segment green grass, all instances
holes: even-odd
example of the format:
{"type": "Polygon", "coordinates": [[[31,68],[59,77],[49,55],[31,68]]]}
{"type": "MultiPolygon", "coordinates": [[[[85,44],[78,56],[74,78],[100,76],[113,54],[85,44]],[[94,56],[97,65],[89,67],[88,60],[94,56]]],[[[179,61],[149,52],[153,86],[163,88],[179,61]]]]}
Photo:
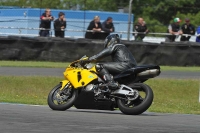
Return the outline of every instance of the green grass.
{"type": "MultiPolygon", "coordinates": [[[[183,79],[178,80],[170,79],[152,79],[146,82],[152,88],[154,92],[154,101],[152,105],[148,111],[157,112],[177,113],[192,114],[200,114],[200,103],[198,102],[199,88],[199,80],[195,80],[191,79],[187,80],[183,79]]],[[[20,76],[0,76],[0,82],[1,86],[0,89],[0,102],[20,103],[27,104],[34,104],[47,105],[47,98],[49,91],[63,79],[59,77],[44,77],[36,76],[32,77],[20,76]]]]}
{"type": "Polygon", "coordinates": [[[70,64],[67,62],[56,62],[40,61],[0,61],[0,66],[5,67],[34,67],[49,68],[64,68],[68,66],[70,64]]]}
{"type": "Polygon", "coordinates": [[[145,82],[153,89],[154,93],[154,101],[151,107],[150,107],[149,111],[156,112],[178,113],[193,114],[200,114],[199,92],[199,90],[200,80],[192,79],[166,79],[152,79],[145,82]]]}
{"type": "MultiPolygon", "coordinates": [[[[52,68],[64,68],[68,66],[70,64],[67,62],[55,62],[39,61],[0,61],[0,66],[9,67],[35,67],[52,68]]],[[[174,70],[175,71],[200,71],[200,67],[185,67],[169,66],[161,66],[161,70],[164,71],[174,70]]]]}
{"type": "Polygon", "coordinates": [[[55,77],[41,77],[33,76],[35,77],[17,76],[0,76],[0,85],[1,83],[0,92],[0,102],[20,103],[27,104],[38,104],[43,105],[47,104],[47,98],[48,94],[53,87],[59,83],[62,79],[63,78],[55,77]]]}
{"type": "Polygon", "coordinates": [[[190,67],[192,66],[188,67],[190,66],[185,67],[175,66],[161,66],[161,70],[166,71],[191,71],[196,72],[194,71],[198,72],[196,71],[200,72],[200,67],[194,66],[190,67]]]}

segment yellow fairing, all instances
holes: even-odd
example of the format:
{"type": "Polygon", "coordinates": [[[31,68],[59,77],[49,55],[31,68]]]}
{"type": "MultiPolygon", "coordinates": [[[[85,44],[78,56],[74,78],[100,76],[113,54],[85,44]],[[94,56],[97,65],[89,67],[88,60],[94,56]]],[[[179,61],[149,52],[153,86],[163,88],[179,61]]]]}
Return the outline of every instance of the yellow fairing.
{"type": "Polygon", "coordinates": [[[97,73],[95,66],[94,66],[89,70],[92,71],[93,71],[97,73]]]}
{"type": "Polygon", "coordinates": [[[62,87],[59,89],[61,90],[65,87],[68,82],[69,84],[69,81],[67,80],[63,80],[62,82],[61,80],[62,87]]]}
{"type": "Polygon", "coordinates": [[[72,68],[68,67],[64,73],[65,78],[72,84],[75,89],[80,87],[85,86],[91,82],[92,81],[98,78],[98,76],[90,71],[96,71],[95,68],[96,67],[91,68],[90,70],[79,68],[72,68]]]}

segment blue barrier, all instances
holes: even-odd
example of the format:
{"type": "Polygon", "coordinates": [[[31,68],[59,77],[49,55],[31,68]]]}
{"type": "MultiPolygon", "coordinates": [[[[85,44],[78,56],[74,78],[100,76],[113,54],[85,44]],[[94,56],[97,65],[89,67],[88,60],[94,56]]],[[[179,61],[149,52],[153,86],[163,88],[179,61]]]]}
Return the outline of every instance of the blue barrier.
{"type": "MultiPolygon", "coordinates": [[[[126,13],[111,12],[91,11],[84,11],[62,10],[58,10],[52,9],[51,11],[53,16],[58,19],[58,13],[62,11],[66,14],[67,22],[67,29],[82,30],[86,30],[89,24],[89,23],[93,18],[93,17],[97,15],[100,16],[101,22],[105,21],[108,17],[112,17],[114,22],[116,32],[117,31],[127,31],[128,27],[128,14],[126,13]]],[[[11,27],[32,28],[39,28],[40,18],[41,14],[43,13],[45,9],[28,8],[24,8],[22,9],[0,9],[0,27],[11,27]]],[[[28,30],[22,29],[24,30],[12,29],[0,29],[0,32],[3,33],[25,34],[33,34],[38,35],[39,31],[35,30],[28,30]]],[[[76,37],[84,37],[85,32],[68,32],[66,31],[65,35],[67,36],[76,37]]],[[[127,37],[127,34],[122,34],[123,38],[127,37]]],[[[132,23],[134,19],[134,16],[132,13],[132,23]]],[[[52,22],[51,28],[53,28],[53,24],[52,22]]],[[[54,36],[54,31],[52,33],[54,36]]],[[[131,28],[132,30],[132,26],[131,24],[131,28]]]]}

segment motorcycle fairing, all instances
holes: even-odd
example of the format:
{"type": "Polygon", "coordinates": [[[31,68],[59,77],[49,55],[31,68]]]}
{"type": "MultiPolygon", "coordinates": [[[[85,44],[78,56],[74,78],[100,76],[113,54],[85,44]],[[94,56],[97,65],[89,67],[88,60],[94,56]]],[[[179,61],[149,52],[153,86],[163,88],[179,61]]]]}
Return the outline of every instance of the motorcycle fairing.
{"type": "Polygon", "coordinates": [[[87,85],[91,82],[95,80],[96,79],[98,79],[98,76],[94,73],[91,71],[96,71],[95,68],[92,68],[89,70],[81,68],[67,68],[65,72],[64,73],[65,78],[72,84],[75,89],[77,89],[81,87],[83,87],[87,85]]]}
{"type": "Polygon", "coordinates": [[[60,90],[63,90],[65,86],[69,83],[69,80],[64,80],[60,82],[62,84],[62,88],[61,86],[60,90]]]}

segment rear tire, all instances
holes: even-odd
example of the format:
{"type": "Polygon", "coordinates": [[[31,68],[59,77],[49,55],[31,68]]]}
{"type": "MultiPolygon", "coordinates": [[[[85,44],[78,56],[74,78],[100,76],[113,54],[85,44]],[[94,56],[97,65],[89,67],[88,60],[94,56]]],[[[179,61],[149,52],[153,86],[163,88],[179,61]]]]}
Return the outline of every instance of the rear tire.
{"type": "Polygon", "coordinates": [[[58,92],[62,85],[60,84],[59,84],[53,88],[50,92],[48,96],[48,101],[47,99],[49,107],[53,110],[57,110],[62,111],[66,110],[73,106],[74,103],[78,96],[78,90],[76,90],[72,88],[72,91],[70,96],[68,100],[64,102],[67,102],[63,104],[57,104],[54,102],[56,93],[58,93],[58,92]]]}
{"type": "MultiPolygon", "coordinates": [[[[134,83],[136,84],[131,84],[133,85],[138,87],[138,86],[140,87],[140,91],[146,92],[145,93],[146,95],[144,99],[137,104],[136,106],[130,107],[126,105],[125,100],[119,99],[117,101],[118,106],[121,112],[128,115],[138,115],[146,111],[151,105],[153,101],[153,97],[154,97],[152,89],[147,85],[143,83],[134,83]]],[[[134,87],[132,86],[128,86],[132,88],[134,87]]]]}

